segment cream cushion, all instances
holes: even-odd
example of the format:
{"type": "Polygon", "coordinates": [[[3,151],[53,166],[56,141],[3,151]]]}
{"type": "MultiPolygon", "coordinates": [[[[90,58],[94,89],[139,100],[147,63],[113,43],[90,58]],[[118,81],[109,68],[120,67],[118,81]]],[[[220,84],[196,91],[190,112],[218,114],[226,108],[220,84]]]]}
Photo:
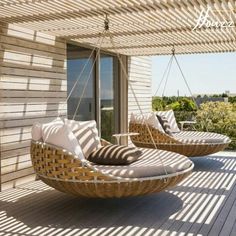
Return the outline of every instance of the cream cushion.
{"type": "Polygon", "coordinates": [[[38,123],[34,123],[31,130],[31,134],[32,138],[34,141],[38,141],[42,140],[42,124],[38,123]]]}
{"type": "Polygon", "coordinates": [[[187,169],[193,165],[192,161],[185,156],[172,152],[154,149],[150,149],[140,148],[143,154],[139,157],[138,161],[134,162],[129,165],[122,166],[100,165],[95,165],[93,166],[103,173],[126,178],[140,178],[160,176],[163,175],[177,173],[183,171],[187,169]]]}
{"type": "Polygon", "coordinates": [[[78,156],[81,160],[84,159],[84,156],[80,146],[75,136],[72,131],[68,125],[63,123],[63,121],[57,120],[56,120],[49,123],[45,124],[42,125],[42,137],[44,142],[64,149],[69,152],[70,152],[74,155],[78,156]]]}
{"type": "Polygon", "coordinates": [[[69,126],[77,139],[79,144],[80,144],[82,150],[85,157],[87,159],[91,152],[98,150],[101,146],[100,137],[99,139],[98,131],[96,126],[96,122],[95,120],[87,121],[79,121],[69,120],[65,119],[65,123],[69,126]]]}
{"type": "Polygon", "coordinates": [[[161,132],[165,133],[165,132],[162,126],[157,118],[155,113],[153,112],[145,114],[141,115],[143,114],[137,114],[131,113],[130,122],[136,123],[139,124],[145,124],[145,123],[151,126],[156,129],[160,130],[161,132]]]}
{"type": "Polygon", "coordinates": [[[170,126],[170,132],[174,133],[176,132],[180,132],[180,128],[179,130],[175,117],[174,112],[173,110],[170,110],[166,111],[160,111],[156,112],[157,115],[165,117],[167,119],[170,126]]]}

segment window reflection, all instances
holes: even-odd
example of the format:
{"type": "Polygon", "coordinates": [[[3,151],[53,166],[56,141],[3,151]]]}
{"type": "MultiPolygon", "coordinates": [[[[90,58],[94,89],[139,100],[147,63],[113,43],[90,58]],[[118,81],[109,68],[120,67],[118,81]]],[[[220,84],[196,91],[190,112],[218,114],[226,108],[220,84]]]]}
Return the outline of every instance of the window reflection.
{"type": "Polygon", "coordinates": [[[117,58],[109,55],[101,54],[100,61],[100,81],[101,113],[101,137],[109,141],[113,140],[111,135],[115,133],[116,125],[116,117],[115,117],[117,113],[116,110],[117,109],[116,102],[116,94],[118,89],[116,85],[118,74],[118,63],[117,58]]]}
{"type": "Polygon", "coordinates": [[[67,76],[68,80],[67,87],[68,95],[72,88],[79,76],[80,76],[79,81],[76,86],[71,96],[68,101],[68,119],[72,119],[77,107],[80,101],[80,105],[78,110],[76,113],[75,120],[90,120],[95,119],[95,78],[94,67],[92,73],[91,72],[92,67],[94,58],[89,59],[90,53],[91,55],[91,50],[73,45],[68,44],[67,49],[67,76]],[[81,98],[85,84],[89,78],[88,84],[86,86],[84,94],[81,100],[81,98]],[[81,76],[79,75],[83,69],[86,63],[87,64],[81,76]]]}

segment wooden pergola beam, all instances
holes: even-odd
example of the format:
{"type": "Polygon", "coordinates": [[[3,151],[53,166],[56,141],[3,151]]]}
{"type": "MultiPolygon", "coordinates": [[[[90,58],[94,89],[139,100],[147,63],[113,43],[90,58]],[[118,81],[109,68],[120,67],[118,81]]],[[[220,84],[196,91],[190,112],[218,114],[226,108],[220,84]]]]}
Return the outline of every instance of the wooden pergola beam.
{"type": "Polygon", "coordinates": [[[195,32],[193,28],[201,11],[210,7],[212,10],[209,16],[213,21],[222,21],[228,17],[228,13],[233,13],[232,19],[236,22],[236,2],[231,0],[152,0],[119,0],[113,1],[99,0],[86,0],[78,2],[77,0],[3,0],[0,4],[0,21],[22,27],[59,37],[80,42],[85,44],[94,45],[103,30],[104,19],[106,12],[109,16],[110,22],[110,31],[112,36],[117,44],[114,48],[106,38],[102,47],[112,51],[117,50],[123,54],[130,55],[131,53],[143,55],[150,55],[153,51],[157,54],[165,53],[169,54],[169,45],[175,45],[179,47],[179,53],[220,52],[235,51],[236,33],[236,27],[229,31],[223,30],[219,33],[216,28],[210,31],[205,26],[195,32]],[[150,52],[149,48],[154,49],[150,52]]]}

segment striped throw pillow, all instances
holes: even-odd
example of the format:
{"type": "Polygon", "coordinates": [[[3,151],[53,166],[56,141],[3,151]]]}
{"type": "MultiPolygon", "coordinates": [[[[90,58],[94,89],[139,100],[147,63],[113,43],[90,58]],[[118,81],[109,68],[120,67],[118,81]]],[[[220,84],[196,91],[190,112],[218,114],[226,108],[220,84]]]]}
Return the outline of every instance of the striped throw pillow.
{"type": "Polygon", "coordinates": [[[167,118],[164,116],[157,115],[157,117],[159,121],[163,128],[163,129],[165,132],[166,133],[171,136],[172,136],[172,133],[170,124],[167,118]]]}
{"type": "Polygon", "coordinates": [[[98,150],[94,151],[89,155],[87,159],[92,162],[97,164],[108,165],[127,165],[138,160],[138,158],[142,155],[142,151],[141,151],[136,148],[127,146],[119,145],[109,145],[101,147],[98,150]]]}
{"type": "Polygon", "coordinates": [[[170,125],[171,131],[172,133],[179,132],[180,132],[180,128],[179,130],[175,117],[173,110],[170,110],[166,111],[159,111],[156,113],[157,115],[166,117],[170,125]]]}

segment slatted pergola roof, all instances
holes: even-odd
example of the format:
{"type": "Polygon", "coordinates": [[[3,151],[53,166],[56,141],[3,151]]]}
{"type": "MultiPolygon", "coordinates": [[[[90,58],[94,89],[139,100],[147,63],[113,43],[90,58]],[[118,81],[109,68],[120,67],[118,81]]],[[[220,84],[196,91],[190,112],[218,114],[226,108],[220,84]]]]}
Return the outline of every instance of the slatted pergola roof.
{"type": "Polygon", "coordinates": [[[4,22],[31,29],[44,33],[80,42],[92,46],[96,44],[104,27],[104,20],[106,12],[110,21],[110,31],[113,36],[115,44],[115,49],[108,37],[104,39],[102,48],[111,51],[117,51],[122,54],[129,55],[153,55],[170,54],[173,43],[175,45],[176,53],[197,53],[220,52],[229,52],[236,51],[236,1],[232,0],[124,0],[0,0],[0,22],[4,22]],[[208,19],[212,22],[216,22],[233,21],[233,27],[225,27],[221,30],[213,27],[210,28],[204,27],[194,30],[193,29],[202,11],[205,12],[210,7],[208,19]]]}

